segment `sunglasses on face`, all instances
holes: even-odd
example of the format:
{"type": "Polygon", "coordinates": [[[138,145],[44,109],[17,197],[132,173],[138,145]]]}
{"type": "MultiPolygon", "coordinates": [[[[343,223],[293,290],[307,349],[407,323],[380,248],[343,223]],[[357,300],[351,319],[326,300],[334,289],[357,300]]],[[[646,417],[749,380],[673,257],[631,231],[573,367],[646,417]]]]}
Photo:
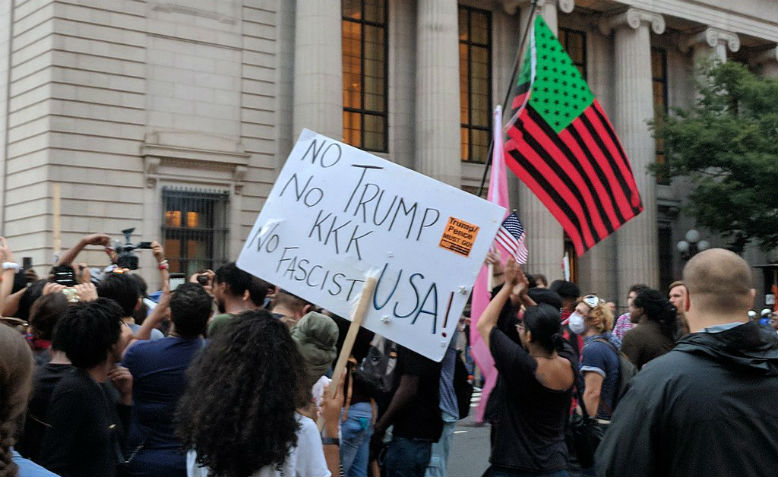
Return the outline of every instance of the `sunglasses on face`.
{"type": "Polygon", "coordinates": [[[595,307],[600,303],[600,299],[595,295],[586,295],[583,299],[582,301],[591,308],[595,307]]]}

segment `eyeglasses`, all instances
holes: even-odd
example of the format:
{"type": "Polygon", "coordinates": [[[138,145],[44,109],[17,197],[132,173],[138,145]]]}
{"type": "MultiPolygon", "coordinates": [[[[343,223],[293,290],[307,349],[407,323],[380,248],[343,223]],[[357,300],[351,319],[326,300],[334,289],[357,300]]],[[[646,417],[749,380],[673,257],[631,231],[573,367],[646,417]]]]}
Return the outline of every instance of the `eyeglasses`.
{"type": "Polygon", "coordinates": [[[595,295],[590,294],[585,296],[582,301],[591,308],[595,307],[600,303],[600,299],[595,295]]]}

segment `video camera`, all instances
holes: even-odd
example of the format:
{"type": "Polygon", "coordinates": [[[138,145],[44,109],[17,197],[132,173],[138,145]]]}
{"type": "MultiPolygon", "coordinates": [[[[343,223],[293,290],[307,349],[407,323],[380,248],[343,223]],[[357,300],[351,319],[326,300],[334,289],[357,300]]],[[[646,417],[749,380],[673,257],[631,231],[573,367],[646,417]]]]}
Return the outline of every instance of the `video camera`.
{"type": "Polygon", "coordinates": [[[137,249],[152,249],[151,242],[141,242],[137,244],[131,243],[131,236],[135,229],[133,228],[123,229],[122,232],[125,238],[125,244],[120,244],[117,240],[115,247],[118,256],[117,261],[117,266],[121,268],[126,268],[132,270],[138,269],[138,257],[132,252],[137,249]]]}

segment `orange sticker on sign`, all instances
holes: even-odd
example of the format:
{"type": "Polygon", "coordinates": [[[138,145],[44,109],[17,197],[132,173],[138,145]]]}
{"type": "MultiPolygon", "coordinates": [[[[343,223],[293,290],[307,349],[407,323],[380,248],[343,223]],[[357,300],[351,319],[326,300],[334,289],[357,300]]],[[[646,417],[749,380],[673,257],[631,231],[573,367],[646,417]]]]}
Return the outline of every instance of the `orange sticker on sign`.
{"type": "Polygon", "coordinates": [[[444,230],[439,246],[443,248],[467,257],[471,251],[480,227],[450,216],[448,222],[444,230]]]}

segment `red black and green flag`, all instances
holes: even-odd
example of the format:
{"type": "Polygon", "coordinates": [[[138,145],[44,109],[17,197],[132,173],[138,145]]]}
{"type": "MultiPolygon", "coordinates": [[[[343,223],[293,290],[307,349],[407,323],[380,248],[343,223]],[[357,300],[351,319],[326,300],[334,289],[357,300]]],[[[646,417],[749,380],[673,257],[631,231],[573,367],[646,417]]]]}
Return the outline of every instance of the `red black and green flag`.
{"type": "Polygon", "coordinates": [[[513,101],[513,115],[507,131],[508,138],[504,145],[507,164],[544,204],[561,225],[573,242],[577,253],[582,254],[642,211],[642,204],[627,156],[609,120],[565,50],[541,17],[537,15],[530,36],[530,45],[518,80],[517,94],[513,101]]]}

